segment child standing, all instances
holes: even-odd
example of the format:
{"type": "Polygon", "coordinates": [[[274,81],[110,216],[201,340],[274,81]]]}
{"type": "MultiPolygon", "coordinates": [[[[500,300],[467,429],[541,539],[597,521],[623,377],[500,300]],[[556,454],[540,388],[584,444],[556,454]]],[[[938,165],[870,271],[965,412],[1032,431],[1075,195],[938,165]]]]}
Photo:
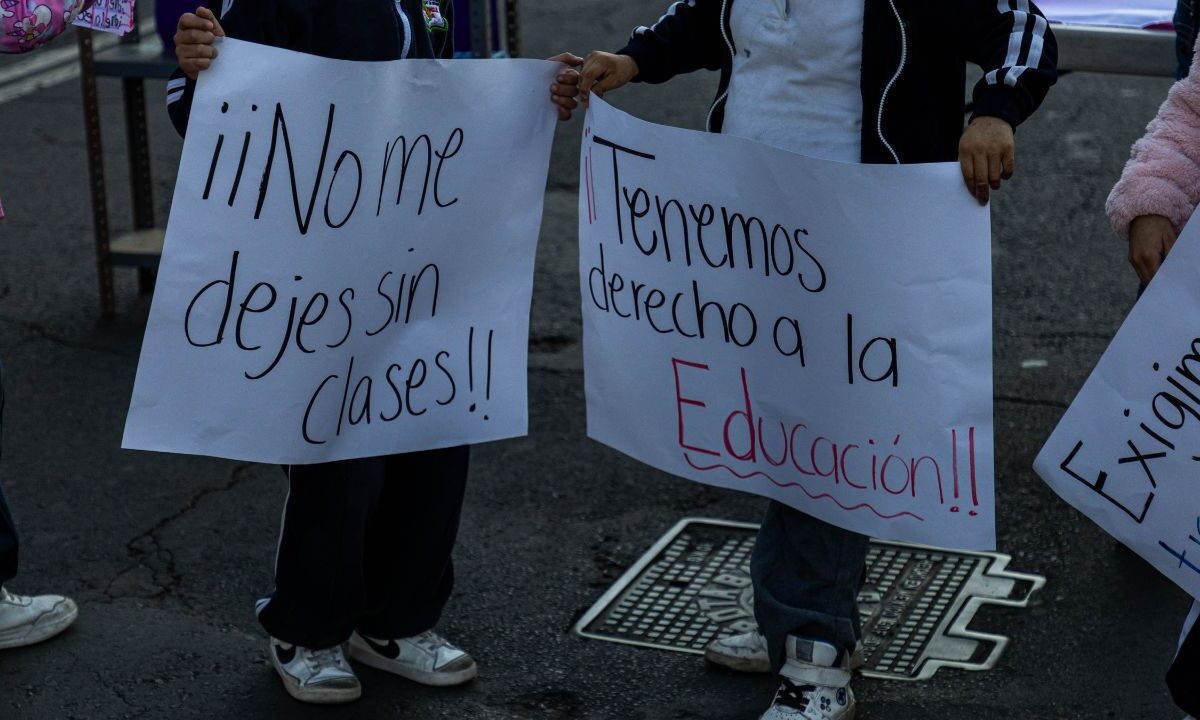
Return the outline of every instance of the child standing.
{"type": "MultiPolygon", "coordinates": [[[[315,703],[345,703],[361,696],[361,684],[344,656],[343,643],[348,643],[350,659],[428,685],[449,686],[473,679],[478,671],[473,658],[434,631],[453,586],[452,550],[455,543],[468,469],[468,447],[446,449],[286,468],[291,489],[285,506],[275,570],[276,590],[257,604],[258,618],[270,636],[270,659],[289,693],[298,700],[315,703]]],[[[210,0],[209,5],[181,18],[175,40],[181,68],[168,85],[168,109],[178,130],[185,132],[197,74],[210,66],[219,53],[214,38],[222,35],[336,59],[368,61],[453,57],[453,1],[443,0],[210,0]]],[[[565,65],[550,93],[562,119],[574,108],[578,74],[565,65]]],[[[564,54],[553,59],[571,66],[582,60],[564,54]]]]}
{"type": "MultiPolygon", "coordinates": [[[[1014,128],[1032,114],[1056,79],[1056,45],[1045,18],[1029,1],[936,0],[928,3],[899,0],[684,0],[674,3],[653,26],[636,28],[628,44],[616,54],[592,52],[581,69],[581,94],[610,91],[632,81],[659,83],[702,68],[721,71],[720,92],[709,113],[709,130],[741,136],[809,156],[849,163],[910,163],[959,161],[968,190],[983,204],[1014,171],[1014,128]],[[975,87],[973,120],[963,132],[963,91],[967,61],[980,65],[986,75],[975,87]]],[[[853,720],[856,702],[850,687],[851,657],[861,634],[856,600],[869,540],[772,500],[757,539],[751,563],[758,631],[716,641],[706,652],[708,659],[738,670],[770,669],[781,675],[781,686],[762,720],[853,720]]]]}

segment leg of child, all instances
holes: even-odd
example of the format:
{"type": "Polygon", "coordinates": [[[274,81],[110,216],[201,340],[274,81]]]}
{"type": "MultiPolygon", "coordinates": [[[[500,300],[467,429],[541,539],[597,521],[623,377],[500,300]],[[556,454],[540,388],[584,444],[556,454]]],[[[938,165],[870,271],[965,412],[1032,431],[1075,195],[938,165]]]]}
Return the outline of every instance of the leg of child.
{"type": "MultiPolygon", "coordinates": [[[[18,549],[19,545],[14,522],[6,502],[2,486],[0,484],[0,587],[13,578],[17,571],[18,549]]],[[[3,368],[0,364],[0,423],[2,423],[4,404],[3,377],[3,368]]],[[[2,425],[0,425],[0,432],[2,432],[2,425]]],[[[2,455],[2,448],[0,448],[0,455],[2,455]]]]}
{"type": "Polygon", "coordinates": [[[1195,602],[1184,629],[1184,635],[1179,652],[1166,677],[1173,698],[1177,705],[1194,717],[1200,717],[1200,621],[1200,602],[1195,602]]]}
{"type": "Polygon", "coordinates": [[[330,648],[345,642],[356,627],[366,605],[365,546],[369,521],[378,506],[384,483],[384,457],[289,467],[290,490],[285,509],[276,561],[276,591],[259,605],[259,619],[271,636],[289,644],[312,649],[330,648]]]}
{"type": "Polygon", "coordinates": [[[455,577],[451,557],[456,540],[468,473],[469,447],[454,448],[392,456],[386,459],[385,479],[380,501],[370,523],[365,554],[366,561],[367,609],[356,628],[367,637],[388,639],[411,638],[435,627],[452,590],[455,577]]]}
{"type": "MultiPolygon", "coordinates": [[[[3,586],[17,574],[18,540],[15,526],[3,492],[0,486],[0,649],[21,647],[41,642],[57,635],[69,627],[76,620],[78,609],[73,601],[60,595],[44,595],[31,597],[12,595],[3,586]]],[[[0,420],[4,410],[3,369],[0,365],[0,420]]]]}
{"type": "Polygon", "coordinates": [[[803,685],[844,686],[849,679],[849,662],[859,635],[857,595],[864,569],[869,541],[867,537],[838,528],[773,500],[758,535],[751,562],[754,585],[756,619],[766,639],[773,670],[803,685]],[[814,662],[812,642],[830,646],[837,655],[836,660],[814,662]],[[846,682],[826,682],[830,678],[846,682]],[[821,672],[824,667],[836,672],[821,672]]]}

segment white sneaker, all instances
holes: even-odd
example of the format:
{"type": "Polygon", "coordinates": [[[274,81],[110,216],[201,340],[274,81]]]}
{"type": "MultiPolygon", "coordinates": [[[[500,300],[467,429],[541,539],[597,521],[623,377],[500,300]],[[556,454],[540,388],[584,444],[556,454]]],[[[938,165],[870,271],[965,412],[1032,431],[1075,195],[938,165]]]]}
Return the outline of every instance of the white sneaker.
{"type": "MultiPolygon", "coordinates": [[[[757,630],[720,638],[713,641],[706,647],[705,656],[708,661],[716,665],[740,672],[765,674],[771,671],[770,660],[765,637],[757,630]]],[[[863,643],[859,640],[849,662],[851,671],[859,670],[865,663],[863,643]]]]}
{"type": "Polygon", "coordinates": [[[839,650],[827,643],[788,637],[785,644],[786,659],[781,672],[781,685],[770,708],[761,716],[761,720],[853,720],[856,713],[856,702],[849,685],[852,674],[849,668],[849,658],[839,658],[839,650]]]}
{"type": "Polygon", "coordinates": [[[714,664],[736,671],[750,673],[769,673],[771,668],[766,639],[757,629],[740,634],[718,638],[710,643],[705,650],[705,659],[714,664]]]}
{"type": "Polygon", "coordinates": [[[317,704],[335,704],[355,701],[361,697],[361,684],[347,662],[341,646],[320,650],[314,650],[285,643],[272,637],[269,648],[272,664],[280,676],[289,695],[302,702],[317,704]]]}
{"type": "Polygon", "coordinates": [[[853,720],[856,714],[856,703],[852,690],[848,687],[833,688],[808,685],[799,685],[786,678],[782,678],[782,683],[770,708],[761,716],[760,720],[853,720]]]}
{"type": "Polygon", "coordinates": [[[352,659],[374,668],[401,676],[418,683],[434,686],[451,686],[465,683],[476,677],[478,668],[472,657],[433,631],[427,631],[414,637],[388,640],[378,640],[354,633],[349,642],[349,654],[352,659]]]}
{"type": "Polygon", "coordinates": [[[58,635],[72,625],[78,616],[78,608],[71,599],[57,595],[47,595],[31,597],[13,595],[0,586],[0,649],[16,648],[36,644],[58,635]]]}

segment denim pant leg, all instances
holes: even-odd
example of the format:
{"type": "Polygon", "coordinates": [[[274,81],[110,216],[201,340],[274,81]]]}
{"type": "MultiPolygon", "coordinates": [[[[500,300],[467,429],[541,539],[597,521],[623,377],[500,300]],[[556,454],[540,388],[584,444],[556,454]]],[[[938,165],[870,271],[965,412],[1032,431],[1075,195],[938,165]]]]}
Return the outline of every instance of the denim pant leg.
{"type": "Polygon", "coordinates": [[[786,660],[785,645],[788,637],[826,642],[848,656],[853,650],[860,632],[857,598],[869,545],[869,538],[831,525],[780,503],[771,501],[758,535],[751,562],[751,571],[754,584],[756,620],[767,641],[773,669],[778,672],[786,660]]]}
{"type": "MultiPolygon", "coordinates": [[[[18,540],[14,523],[3,492],[2,480],[0,475],[0,586],[15,577],[17,571],[18,549],[18,540]]],[[[3,374],[3,367],[0,363],[0,438],[2,438],[2,420],[4,405],[3,374]]]]}

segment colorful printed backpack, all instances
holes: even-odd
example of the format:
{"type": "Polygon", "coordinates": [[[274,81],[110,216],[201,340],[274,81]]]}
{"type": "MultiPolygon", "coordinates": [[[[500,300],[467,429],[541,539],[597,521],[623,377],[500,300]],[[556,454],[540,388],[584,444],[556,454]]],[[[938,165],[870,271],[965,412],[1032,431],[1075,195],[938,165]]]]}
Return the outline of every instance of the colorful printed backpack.
{"type": "Polygon", "coordinates": [[[0,53],[21,53],[33,50],[49,42],[68,28],[81,11],[92,4],[90,0],[0,0],[0,53]]]}

